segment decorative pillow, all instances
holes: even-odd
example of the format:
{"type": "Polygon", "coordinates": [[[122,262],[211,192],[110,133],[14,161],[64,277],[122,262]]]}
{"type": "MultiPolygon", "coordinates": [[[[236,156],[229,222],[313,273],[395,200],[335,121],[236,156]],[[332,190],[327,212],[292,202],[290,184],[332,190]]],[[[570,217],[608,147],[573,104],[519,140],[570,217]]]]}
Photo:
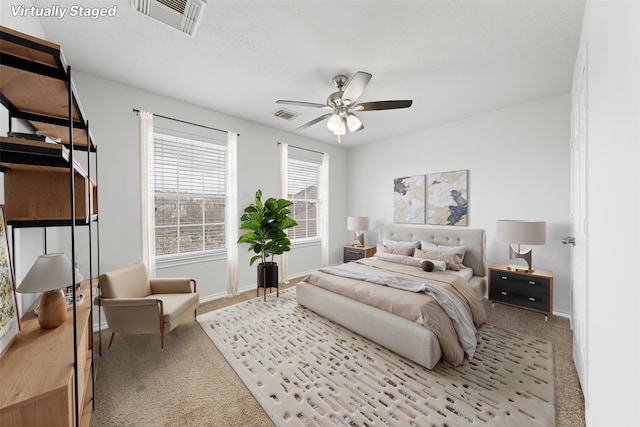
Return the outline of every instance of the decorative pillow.
{"type": "Polygon", "coordinates": [[[447,269],[459,271],[460,269],[461,260],[459,254],[451,252],[452,253],[442,252],[428,251],[424,251],[420,249],[416,249],[414,255],[415,257],[420,258],[432,260],[436,260],[445,261],[447,269]]]}
{"type": "MultiPolygon", "coordinates": [[[[432,259],[419,258],[414,256],[415,259],[418,260],[419,266],[420,266],[424,269],[423,263],[426,262],[430,262],[434,267],[432,271],[440,271],[444,272],[447,268],[446,263],[445,261],[432,259]]],[[[415,249],[418,250],[420,249],[415,249]]]]}
{"type": "Polygon", "coordinates": [[[395,246],[386,246],[382,244],[378,243],[377,246],[377,253],[387,253],[399,255],[409,256],[413,256],[415,248],[411,247],[395,246]]]}
{"type": "Polygon", "coordinates": [[[420,248],[420,241],[399,241],[388,239],[382,239],[382,244],[386,246],[392,246],[399,247],[397,246],[403,247],[420,248]]]}
{"type": "Polygon", "coordinates": [[[420,262],[420,264],[423,270],[427,272],[429,272],[433,271],[435,267],[434,263],[427,259],[424,259],[424,260],[420,262]]]}
{"type": "Polygon", "coordinates": [[[462,262],[464,258],[465,253],[467,249],[467,246],[461,245],[456,246],[450,245],[444,245],[436,244],[423,240],[422,239],[420,248],[424,251],[438,252],[449,253],[456,253],[460,255],[460,262],[462,262]]]}
{"type": "Polygon", "coordinates": [[[375,258],[386,261],[402,264],[415,266],[420,267],[420,261],[422,260],[409,256],[401,255],[381,252],[377,252],[374,256],[375,258]]]}

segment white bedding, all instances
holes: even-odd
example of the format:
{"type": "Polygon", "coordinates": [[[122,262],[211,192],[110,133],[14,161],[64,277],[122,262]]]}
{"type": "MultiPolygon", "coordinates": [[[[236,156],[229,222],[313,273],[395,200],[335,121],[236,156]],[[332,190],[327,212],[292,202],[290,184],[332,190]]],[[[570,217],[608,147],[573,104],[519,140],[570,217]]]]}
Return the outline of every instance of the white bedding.
{"type": "Polygon", "coordinates": [[[454,274],[468,281],[473,277],[473,269],[469,267],[465,266],[462,266],[459,271],[449,270],[447,270],[447,274],[448,273],[454,274]]]}

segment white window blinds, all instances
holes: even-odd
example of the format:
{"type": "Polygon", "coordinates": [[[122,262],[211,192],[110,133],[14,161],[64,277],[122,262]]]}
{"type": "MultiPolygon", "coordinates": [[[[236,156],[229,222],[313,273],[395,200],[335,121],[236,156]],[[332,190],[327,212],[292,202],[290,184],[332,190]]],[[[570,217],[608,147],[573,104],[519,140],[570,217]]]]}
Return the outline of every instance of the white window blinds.
{"type": "Polygon", "coordinates": [[[155,223],[155,254],[158,259],[182,254],[220,250],[225,249],[226,163],[226,133],[220,133],[218,139],[156,127],[154,130],[152,171],[154,195],[155,223]]]}
{"type": "Polygon", "coordinates": [[[322,155],[315,153],[298,149],[290,146],[288,157],[287,186],[288,199],[294,203],[290,208],[292,217],[297,221],[298,226],[288,230],[289,237],[293,240],[314,238],[318,238],[318,191],[320,167],[322,163],[322,155]]]}

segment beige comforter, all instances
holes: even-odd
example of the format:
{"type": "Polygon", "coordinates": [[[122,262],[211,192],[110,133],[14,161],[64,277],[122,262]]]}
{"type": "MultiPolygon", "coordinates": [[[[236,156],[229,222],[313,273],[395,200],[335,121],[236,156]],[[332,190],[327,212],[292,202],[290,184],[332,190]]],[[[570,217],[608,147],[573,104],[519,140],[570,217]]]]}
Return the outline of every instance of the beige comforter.
{"type": "MultiPolygon", "coordinates": [[[[360,302],[392,313],[423,325],[434,333],[438,339],[445,361],[456,367],[463,362],[465,353],[451,320],[434,298],[426,294],[411,292],[390,287],[316,271],[305,278],[306,282],[339,294],[360,302]]],[[[476,326],[483,324],[486,319],[485,311],[476,293],[466,281],[458,276],[441,272],[425,272],[419,267],[394,263],[373,258],[357,260],[359,264],[375,269],[381,269],[388,273],[442,287],[462,303],[476,326]]]]}

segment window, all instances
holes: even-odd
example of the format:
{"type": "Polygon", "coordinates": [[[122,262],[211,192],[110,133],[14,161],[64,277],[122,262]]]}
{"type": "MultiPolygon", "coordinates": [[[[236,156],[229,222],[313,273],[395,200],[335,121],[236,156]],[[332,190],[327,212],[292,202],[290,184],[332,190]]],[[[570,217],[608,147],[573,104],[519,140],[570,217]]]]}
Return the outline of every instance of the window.
{"type": "Polygon", "coordinates": [[[287,185],[288,199],[294,203],[289,208],[291,212],[290,216],[296,220],[299,225],[288,230],[289,237],[292,241],[302,239],[318,238],[318,192],[320,164],[316,162],[294,158],[291,155],[292,151],[291,147],[287,165],[288,169],[287,174],[287,185]]]}
{"type": "Polygon", "coordinates": [[[217,140],[188,135],[156,128],[153,140],[153,158],[151,168],[155,215],[155,256],[158,261],[185,254],[222,252],[225,248],[226,158],[226,138],[217,140]]]}

